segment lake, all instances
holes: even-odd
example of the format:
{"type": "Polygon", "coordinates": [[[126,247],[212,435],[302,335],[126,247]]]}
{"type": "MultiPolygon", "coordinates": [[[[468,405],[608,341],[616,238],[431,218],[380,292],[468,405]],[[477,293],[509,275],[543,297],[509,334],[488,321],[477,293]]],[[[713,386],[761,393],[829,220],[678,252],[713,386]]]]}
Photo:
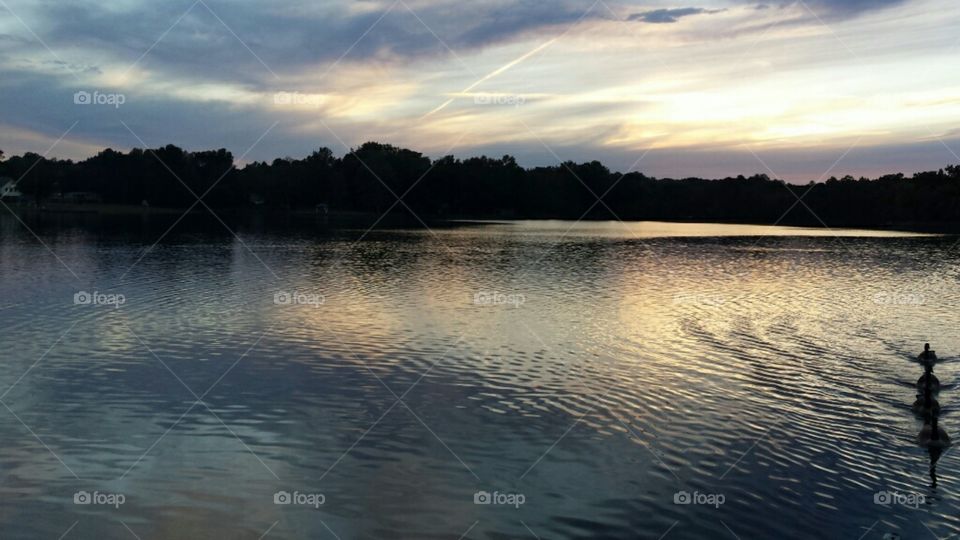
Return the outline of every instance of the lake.
{"type": "Polygon", "coordinates": [[[36,216],[17,221],[6,211],[0,220],[0,337],[5,367],[0,374],[0,535],[4,538],[448,538],[784,538],[931,538],[960,533],[959,457],[949,450],[939,457],[934,488],[929,453],[913,441],[922,424],[910,410],[921,369],[911,360],[928,340],[942,359],[935,372],[943,383],[941,427],[960,438],[953,388],[960,348],[960,255],[956,238],[902,233],[703,224],[528,222],[453,223],[429,229],[402,227],[369,231],[304,223],[188,217],[171,228],[178,216],[36,216]]]}

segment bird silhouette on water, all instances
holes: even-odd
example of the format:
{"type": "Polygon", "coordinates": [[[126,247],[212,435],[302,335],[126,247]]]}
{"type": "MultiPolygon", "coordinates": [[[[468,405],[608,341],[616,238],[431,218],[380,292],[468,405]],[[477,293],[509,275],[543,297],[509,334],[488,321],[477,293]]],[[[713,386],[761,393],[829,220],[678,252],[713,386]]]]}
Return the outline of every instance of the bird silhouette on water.
{"type": "Polygon", "coordinates": [[[925,421],[917,437],[917,444],[928,450],[930,458],[930,475],[933,489],[937,487],[936,465],[944,449],[951,445],[950,438],[946,431],[939,425],[940,405],[934,396],[940,392],[940,382],[933,373],[933,368],[937,361],[936,353],[930,349],[930,345],[926,342],[923,352],[918,355],[917,359],[924,368],[924,373],[917,381],[917,398],[911,409],[925,421]]]}
{"type": "Polygon", "coordinates": [[[925,343],[923,352],[919,354],[917,358],[920,363],[926,365],[932,365],[936,363],[938,359],[934,351],[930,349],[930,343],[925,343]]]}

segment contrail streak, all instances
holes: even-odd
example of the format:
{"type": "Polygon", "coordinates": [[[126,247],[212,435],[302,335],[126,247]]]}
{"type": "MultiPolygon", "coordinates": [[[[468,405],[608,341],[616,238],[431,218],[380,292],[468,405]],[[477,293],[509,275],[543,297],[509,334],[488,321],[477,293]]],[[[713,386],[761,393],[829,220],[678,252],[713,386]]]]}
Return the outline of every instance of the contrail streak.
{"type": "MultiPolygon", "coordinates": [[[[553,38],[530,51],[489,73],[464,89],[459,93],[462,94],[469,92],[481,84],[499,75],[517,65],[551,45],[559,38],[553,38]]],[[[423,115],[421,119],[426,118],[446,108],[449,104],[453,102],[455,98],[451,98],[446,101],[434,109],[423,115]]]]}

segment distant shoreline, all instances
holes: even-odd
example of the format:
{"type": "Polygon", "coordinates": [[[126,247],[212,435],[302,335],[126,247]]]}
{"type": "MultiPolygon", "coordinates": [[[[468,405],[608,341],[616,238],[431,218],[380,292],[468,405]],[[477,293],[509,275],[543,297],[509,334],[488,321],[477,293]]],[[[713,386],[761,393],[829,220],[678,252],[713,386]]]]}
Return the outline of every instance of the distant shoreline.
{"type": "Polygon", "coordinates": [[[536,219],[654,221],[751,224],[956,233],[960,232],[960,164],[908,176],[898,173],[871,179],[846,176],[803,185],[791,184],[761,174],[713,179],[696,178],[672,179],[650,177],[640,172],[614,173],[598,161],[529,168],[521,167],[512,156],[431,159],[416,151],[369,141],[340,158],[324,147],[301,159],[288,158],[236,166],[233,155],[224,149],[192,152],[170,145],[154,149],[133,149],[123,154],[109,149],[80,162],[54,160],[32,155],[12,156],[0,161],[0,190],[18,197],[24,206],[39,202],[46,212],[100,213],[149,215],[182,214],[188,207],[225,214],[316,215],[329,221],[373,222],[392,209],[387,224],[408,222],[416,228],[422,219],[438,223],[454,219],[536,219]]]}
{"type": "MultiPolygon", "coordinates": [[[[96,203],[67,203],[49,202],[37,207],[31,203],[6,204],[13,211],[29,215],[85,215],[122,216],[126,215],[159,216],[204,215],[210,211],[199,205],[189,211],[185,208],[96,203]]],[[[960,234],[960,222],[908,222],[881,224],[865,224],[849,223],[828,227],[816,224],[784,221],[776,224],[759,221],[735,220],[671,219],[622,220],[623,223],[655,222],[675,223],[792,227],[808,229],[828,229],[847,230],[854,229],[951,235],[960,234]]],[[[333,225],[366,223],[371,225],[379,219],[384,226],[408,221],[410,225],[424,225],[419,220],[402,211],[395,210],[385,217],[382,213],[371,212],[330,210],[327,214],[319,214],[314,210],[294,209],[284,210],[273,208],[219,208],[214,210],[217,215],[241,216],[286,216],[300,218],[316,218],[333,225]]],[[[443,223],[484,225],[497,224],[507,224],[519,221],[605,222],[618,220],[588,217],[578,220],[560,217],[496,216],[426,216],[420,216],[426,223],[439,224],[443,223]]]]}

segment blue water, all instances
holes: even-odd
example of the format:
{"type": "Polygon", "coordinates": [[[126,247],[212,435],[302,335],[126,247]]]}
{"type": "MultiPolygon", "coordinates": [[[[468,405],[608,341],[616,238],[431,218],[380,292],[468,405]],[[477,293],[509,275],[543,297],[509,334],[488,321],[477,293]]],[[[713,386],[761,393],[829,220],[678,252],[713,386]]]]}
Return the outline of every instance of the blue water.
{"type": "Polygon", "coordinates": [[[23,224],[7,215],[0,219],[0,345],[4,352],[0,383],[0,535],[4,538],[648,538],[880,538],[892,532],[911,539],[960,533],[957,456],[949,450],[937,462],[937,487],[932,486],[929,454],[913,442],[922,424],[910,411],[920,370],[910,359],[929,340],[943,361],[935,370],[943,383],[941,426],[959,438],[952,385],[957,376],[960,270],[956,238],[877,233],[689,224],[514,222],[374,230],[224,219],[226,224],[189,217],[164,235],[176,217],[23,217],[23,224]],[[888,492],[897,494],[892,506],[874,502],[888,492]],[[275,504],[287,492],[296,504],[275,504]]]}

